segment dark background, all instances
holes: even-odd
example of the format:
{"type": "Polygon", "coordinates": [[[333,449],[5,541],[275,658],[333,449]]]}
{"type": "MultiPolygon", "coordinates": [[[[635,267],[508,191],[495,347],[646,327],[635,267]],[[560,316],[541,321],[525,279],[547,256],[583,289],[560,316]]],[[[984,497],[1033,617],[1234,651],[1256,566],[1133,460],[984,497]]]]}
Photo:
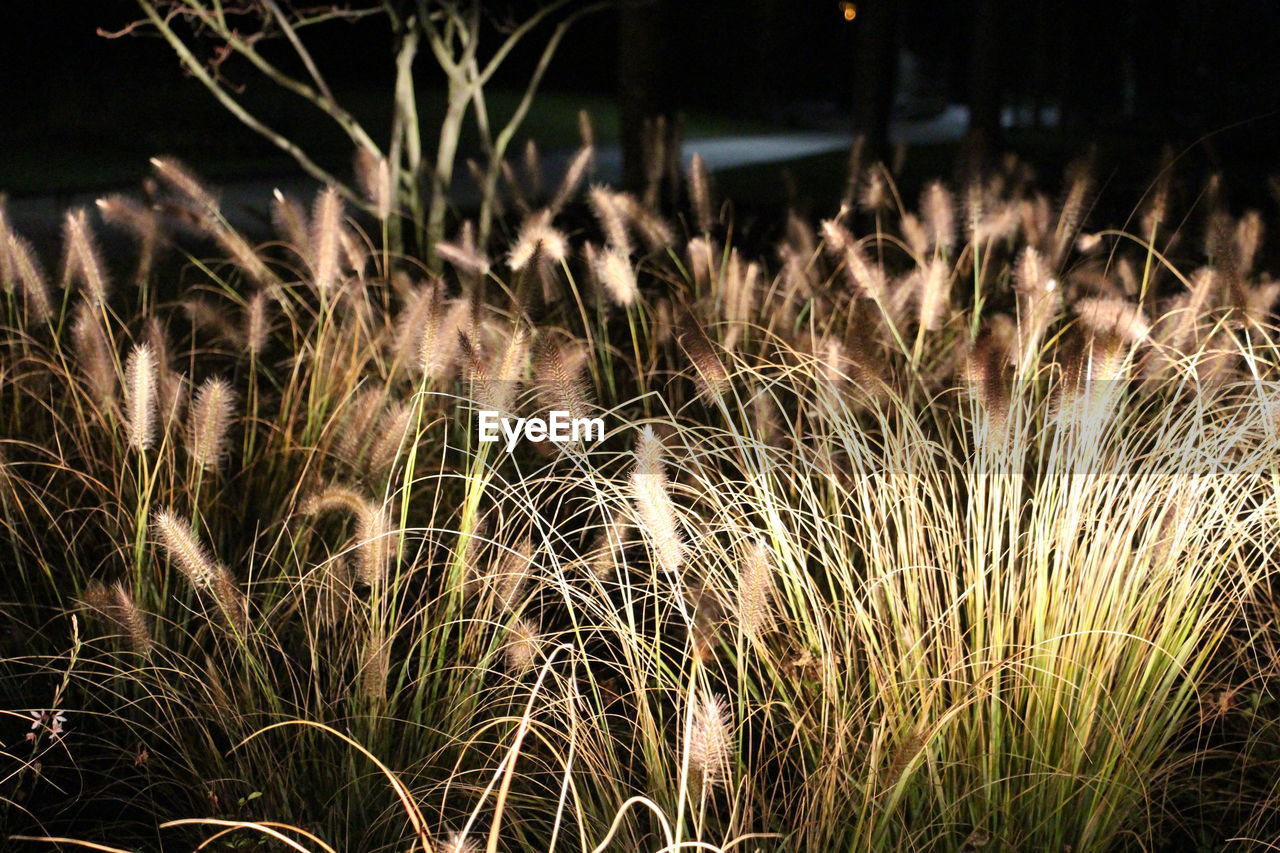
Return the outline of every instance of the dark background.
{"type": "MultiPolygon", "coordinates": [[[[634,136],[636,110],[682,116],[715,115],[734,127],[766,131],[859,129],[876,141],[888,132],[886,122],[927,118],[949,103],[972,106],[968,137],[987,156],[1009,148],[1054,165],[1096,142],[1102,166],[1151,174],[1163,145],[1209,169],[1228,169],[1246,195],[1264,185],[1280,143],[1280,3],[1269,0],[1118,0],[1109,3],[1056,0],[863,0],[851,22],[837,0],[660,0],[582,20],[565,40],[545,84],[547,115],[576,101],[595,106],[604,142],[623,136],[634,136]],[[626,62],[645,89],[617,102],[626,62]],[[1000,126],[1000,108],[1021,110],[1012,126],[1000,126]],[[648,22],[651,43],[636,35],[648,22]]],[[[15,197],[136,185],[151,154],[174,153],[216,178],[296,173],[296,166],[223,112],[197,83],[185,77],[167,46],[154,36],[105,39],[97,28],[119,29],[139,15],[130,0],[5,0],[0,6],[0,187],[15,197]]],[[[335,88],[348,92],[356,112],[380,126],[390,79],[389,36],[381,19],[355,25],[340,23],[312,31],[309,41],[335,88]]],[[[343,139],[302,105],[282,97],[244,67],[229,66],[228,74],[246,85],[245,96],[286,132],[314,144],[322,161],[339,162],[350,156],[343,139]]],[[[547,148],[572,147],[571,121],[532,120],[529,130],[547,148]]],[[[516,85],[533,61],[529,50],[513,59],[498,87],[516,85]]],[[[944,150],[929,165],[955,163],[963,140],[942,139],[944,150]]],[[[421,91],[437,88],[429,56],[419,61],[421,91]]]]}

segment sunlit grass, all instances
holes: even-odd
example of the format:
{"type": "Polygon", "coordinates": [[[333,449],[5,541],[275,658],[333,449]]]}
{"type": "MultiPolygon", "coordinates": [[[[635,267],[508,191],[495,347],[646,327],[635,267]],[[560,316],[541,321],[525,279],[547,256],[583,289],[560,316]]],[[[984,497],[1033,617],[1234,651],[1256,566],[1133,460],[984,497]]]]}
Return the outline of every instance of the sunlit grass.
{"type": "MultiPolygon", "coordinates": [[[[5,659],[6,701],[31,736],[6,737],[3,795],[23,836],[73,836],[106,848],[256,838],[297,850],[1103,850],[1167,846],[1183,817],[1168,804],[1187,773],[1222,752],[1202,724],[1212,697],[1245,666],[1263,691],[1277,516],[1275,285],[1254,275],[1248,225],[1212,217],[1211,268],[1181,272],[1169,260],[1161,210],[1134,240],[1115,233],[1077,243],[1084,189],[1055,209],[1014,173],[970,188],[961,206],[938,184],[916,218],[885,183],[817,231],[794,216],[776,256],[752,261],[728,244],[705,176],[694,173],[693,239],[625,195],[594,191],[595,225],[570,239],[551,215],[530,214],[508,255],[455,241],[444,280],[386,254],[351,220],[276,201],[285,244],[248,248],[197,181],[172,161],[156,161],[167,199],[229,256],[218,262],[169,237],[140,288],[116,271],[95,280],[93,241],[81,238],[58,272],[66,292],[13,264],[15,240],[6,233],[7,330],[1,379],[5,601],[29,649],[5,659]],[[535,414],[557,403],[605,418],[605,439],[580,446],[523,445],[513,454],[475,440],[477,406],[535,414]],[[69,775],[78,777],[74,806],[49,795],[69,775]]],[[[1235,833],[1265,833],[1275,797],[1259,793],[1235,833]]]]}

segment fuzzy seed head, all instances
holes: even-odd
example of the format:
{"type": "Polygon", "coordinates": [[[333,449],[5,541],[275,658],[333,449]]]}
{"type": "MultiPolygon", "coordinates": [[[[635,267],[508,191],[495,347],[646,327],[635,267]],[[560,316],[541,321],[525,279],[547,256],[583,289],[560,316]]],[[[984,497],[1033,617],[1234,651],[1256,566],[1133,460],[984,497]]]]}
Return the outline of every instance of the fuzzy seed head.
{"type": "Polygon", "coordinates": [[[441,242],[435,245],[436,255],[456,268],[459,272],[481,277],[488,275],[490,268],[490,260],[486,255],[473,247],[469,247],[461,243],[441,242]]]}
{"type": "Polygon", "coordinates": [[[27,240],[13,233],[6,233],[3,237],[5,245],[0,246],[0,253],[6,257],[11,268],[11,272],[28,312],[36,322],[45,323],[49,322],[53,316],[53,309],[50,298],[47,280],[44,271],[32,246],[27,240]]]}
{"type": "Polygon", "coordinates": [[[342,248],[341,239],[343,211],[342,200],[335,187],[330,186],[320,191],[314,204],[311,235],[312,259],[312,271],[316,288],[322,293],[327,293],[338,283],[339,261],[342,248]]]}
{"type": "Polygon", "coordinates": [[[261,355],[267,343],[271,329],[270,319],[268,315],[269,307],[269,300],[265,291],[256,291],[248,301],[245,312],[244,329],[244,336],[247,352],[256,358],[261,355]]]}
{"type": "Polygon", "coordinates": [[[348,511],[356,519],[356,580],[364,585],[377,588],[385,581],[387,570],[393,554],[394,530],[389,514],[385,506],[367,498],[355,490],[340,486],[332,486],[310,499],[302,507],[303,514],[311,515],[332,510],[348,511]]]}
{"type": "Polygon", "coordinates": [[[589,144],[584,144],[571,161],[550,205],[552,211],[559,212],[577,193],[594,158],[594,147],[589,144]]]}
{"type": "Polygon", "coordinates": [[[81,303],[76,310],[76,317],[72,327],[72,339],[81,370],[93,401],[104,411],[114,408],[116,400],[118,379],[109,344],[97,313],[90,309],[87,304],[81,303]]]}
{"type": "Polygon", "coordinates": [[[630,256],[634,250],[623,209],[613,192],[601,185],[590,188],[589,196],[591,208],[605,236],[608,246],[624,257],[630,256]]]}
{"type": "Polygon", "coordinates": [[[88,222],[87,210],[81,208],[66,212],[63,230],[64,245],[63,280],[64,286],[76,283],[83,285],[86,298],[95,308],[104,304],[108,296],[110,282],[88,222]]]}
{"type": "Polygon", "coordinates": [[[577,344],[563,345],[551,338],[543,336],[535,347],[534,364],[534,373],[540,405],[546,411],[567,411],[573,419],[587,417],[590,409],[589,387],[583,376],[585,370],[587,355],[585,348],[577,344]]]}
{"type": "Polygon", "coordinates": [[[953,196],[942,183],[935,181],[928,185],[924,192],[921,205],[925,229],[930,247],[937,251],[948,252],[954,244],[956,234],[955,217],[955,204],[953,196]]]}
{"type": "Polygon", "coordinates": [[[757,540],[749,544],[740,567],[737,601],[737,613],[739,625],[746,636],[756,638],[768,628],[772,618],[774,574],[770,552],[763,542],[757,540]]]}
{"type": "Polygon", "coordinates": [[[511,674],[519,679],[533,669],[537,661],[541,644],[541,635],[537,626],[529,619],[522,618],[517,620],[508,628],[506,645],[504,655],[506,667],[511,674]]]}
{"type": "Polygon", "coordinates": [[[712,204],[708,173],[704,162],[700,154],[695,153],[691,159],[688,176],[688,186],[690,202],[698,230],[704,234],[710,232],[713,224],[712,204]]]}
{"type": "Polygon", "coordinates": [[[375,217],[380,221],[386,221],[391,215],[393,207],[393,189],[391,183],[390,168],[387,158],[360,147],[357,152],[355,162],[355,172],[363,193],[373,208],[375,217]]]}
{"type": "Polygon", "coordinates": [[[663,460],[664,448],[650,425],[641,430],[635,449],[636,462],[630,477],[631,492],[641,529],[651,544],[655,559],[660,568],[672,574],[678,574],[684,562],[685,552],[663,460]]]}
{"type": "MultiPolygon", "coordinates": [[[[370,473],[376,478],[382,478],[392,469],[400,455],[412,441],[411,427],[417,411],[415,406],[405,402],[401,402],[390,408],[379,420],[375,432],[376,439],[369,453],[368,461],[370,473]]],[[[358,442],[365,440],[367,436],[357,435],[352,437],[358,442]]]]}
{"type": "Polygon", "coordinates": [[[125,371],[126,414],[128,443],[136,450],[141,451],[150,447],[154,438],[157,392],[157,364],[153,349],[148,343],[142,343],[134,347],[126,362],[125,371]]]}
{"type": "Polygon", "coordinates": [[[639,294],[635,271],[625,253],[611,245],[596,256],[596,274],[605,291],[613,302],[625,307],[634,304],[639,294]]]}
{"type": "Polygon", "coordinates": [[[706,790],[726,780],[729,771],[732,737],[727,706],[720,696],[710,695],[701,699],[694,709],[687,751],[691,770],[696,776],[700,785],[706,790]]]}
{"type": "Polygon", "coordinates": [[[220,568],[209,555],[192,530],[189,523],[168,509],[161,509],[153,513],[152,526],[154,535],[172,562],[197,590],[207,590],[213,587],[220,568]]]}
{"type": "Polygon", "coordinates": [[[205,381],[198,390],[191,412],[190,431],[188,449],[193,461],[198,468],[208,471],[216,471],[225,452],[227,433],[233,417],[234,393],[225,379],[215,378],[205,381]]]}
{"type": "Polygon", "coordinates": [[[310,257],[310,227],[307,213],[297,201],[276,188],[272,206],[272,223],[279,237],[300,257],[305,259],[310,257]]]}
{"type": "Polygon", "coordinates": [[[941,258],[933,258],[922,272],[919,282],[919,290],[917,300],[919,325],[926,330],[934,331],[940,328],[950,308],[949,267],[941,258]]]}
{"type": "Polygon", "coordinates": [[[1073,307],[1079,318],[1081,325],[1090,332],[1097,334],[1114,334],[1131,343],[1139,343],[1147,339],[1151,331],[1151,326],[1139,306],[1117,297],[1087,297],[1077,300],[1073,307]]]}
{"type": "Polygon", "coordinates": [[[551,267],[560,263],[568,256],[568,240],[563,233],[551,225],[551,210],[541,210],[528,216],[522,225],[516,242],[508,256],[509,267],[514,271],[523,270],[536,260],[551,267]]]}
{"type": "Polygon", "coordinates": [[[624,557],[630,525],[622,515],[615,513],[596,536],[587,566],[592,575],[598,580],[604,581],[614,576],[624,557]]]}
{"type": "Polygon", "coordinates": [[[518,609],[520,596],[529,577],[533,563],[534,551],[532,540],[526,537],[510,550],[505,552],[492,568],[489,582],[497,607],[504,612],[510,612],[518,609]]]}
{"type": "Polygon", "coordinates": [[[1237,223],[1234,238],[1238,270],[1243,276],[1252,273],[1256,256],[1261,245],[1264,231],[1264,226],[1259,212],[1255,210],[1249,210],[1237,223]]]}
{"type": "Polygon", "coordinates": [[[379,702],[385,699],[387,678],[389,671],[391,644],[388,638],[375,633],[367,641],[361,653],[360,678],[361,695],[367,700],[379,702]]]}
{"type": "Polygon", "coordinates": [[[694,367],[697,381],[703,393],[713,400],[722,398],[730,388],[730,380],[729,375],[713,344],[696,318],[688,317],[678,339],[679,344],[694,367]]]}
{"type": "Polygon", "coordinates": [[[206,188],[196,176],[179,161],[171,157],[153,157],[150,162],[158,177],[182,197],[198,206],[204,215],[217,214],[219,206],[216,196],[206,188]]]}

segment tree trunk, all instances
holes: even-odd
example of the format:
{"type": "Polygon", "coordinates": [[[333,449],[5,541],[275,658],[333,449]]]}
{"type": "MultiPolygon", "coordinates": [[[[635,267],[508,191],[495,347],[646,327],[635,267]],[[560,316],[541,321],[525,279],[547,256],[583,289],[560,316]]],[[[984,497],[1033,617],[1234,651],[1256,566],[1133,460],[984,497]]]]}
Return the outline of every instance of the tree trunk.
{"type": "Polygon", "coordinates": [[[966,142],[972,165],[977,165],[989,155],[999,143],[1001,127],[1002,94],[1000,84],[1000,48],[1001,0],[977,0],[974,16],[972,49],[969,73],[969,101],[970,119],[966,142]]]}
{"type": "Polygon", "coordinates": [[[855,133],[866,137],[862,154],[864,164],[883,160],[888,147],[888,132],[897,81],[897,3],[892,0],[863,0],[858,3],[854,25],[858,28],[855,37],[853,104],[855,133]]]}
{"type": "Polygon", "coordinates": [[[663,40],[666,0],[632,0],[619,5],[617,64],[623,187],[641,193],[653,171],[651,164],[655,157],[663,157],[675,143],[674,123],[671,119],[670,91],[665,66],[663,40]]]}

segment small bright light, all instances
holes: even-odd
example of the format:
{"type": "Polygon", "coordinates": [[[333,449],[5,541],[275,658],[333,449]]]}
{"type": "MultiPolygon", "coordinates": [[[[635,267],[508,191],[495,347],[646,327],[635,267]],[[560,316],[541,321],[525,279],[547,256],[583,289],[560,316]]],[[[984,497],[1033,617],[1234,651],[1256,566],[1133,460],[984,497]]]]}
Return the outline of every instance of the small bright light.
{"type": "Polygon", "coordinates": [[[857,12],[857,7],[855,3],[845,1],[847,2],[841,2],[840,7],[844,20],[848,21],[852,21],[856,18],[857,12]]]}

